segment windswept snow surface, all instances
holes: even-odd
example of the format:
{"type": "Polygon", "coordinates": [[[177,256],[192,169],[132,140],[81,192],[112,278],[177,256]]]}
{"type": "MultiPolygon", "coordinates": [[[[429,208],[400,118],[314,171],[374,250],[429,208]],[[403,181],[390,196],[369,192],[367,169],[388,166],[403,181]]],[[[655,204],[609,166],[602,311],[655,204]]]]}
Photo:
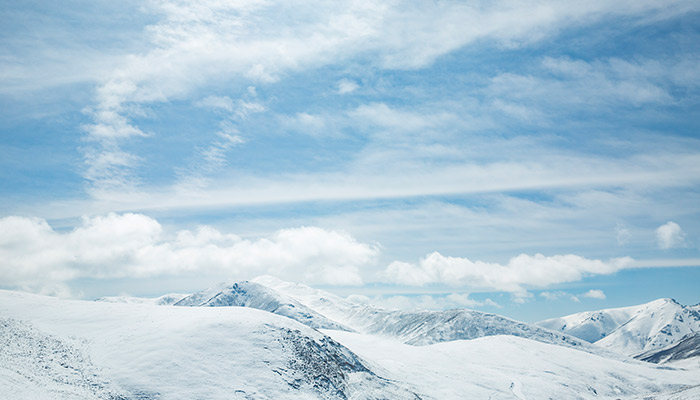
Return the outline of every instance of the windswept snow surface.
{"type": "Polygon", "coordinates": [[[426,345],[442,342],[477,338],[495,335],[510,335],[528,338],[538,341],[571,347],[575,347],[594,352],[599,350],[578,338],[493,314],[463,309],[439,311],[423,310],[388,310],[367,305],[354,303],[327,292],[296,283],[285,282],[270,276],[263,276],[252,280],[293,298],[307,307],[331,319],[362,333],[392,338],[411,345],[426,345]]]}
{"type": "Polygon", "coordinates": [[[540,321],[538,325],[554,330],[570,334],[612,351],[632,356],[645,352],[675,344],[687,335],[696,332],[700,332],[700,313],[696,308],[681,305],[671,299],[660,299],[648,303],[636,306],[579,313],[563,317],[540,321]]]}
{"type": "Polygon", "coordinates": [[[173,304],[179,306],[222,307],[235,306],[255,308],[290,318],[313,328],[318,328],[342,330],[351,330],[346,327],[327,318],[302,304],[290,297],[258,283],[245,281],[231,284],[220,284],[214,287],[196,293],[186,297],[173,304]]]}
{"type": "Polygon", "coordinates": [[[162,307],[151,305],[62,300],[18,292],[0,291],[0,319],[10,322],[10,335],[3,330],[3,339],[11,344],[0,349],[0,398],[15,399],[91,398],[130,399],[272,399],[289,398],[312,399],[365,399],[382,398],[415,399],[414,394],[374,374],[353,353],[326,336],[293,320],[255,309],[235,307],[216,308],[162,307]],[[58,351],[50,350],[54,361],[45,364],[46,343],[58,351]],[[80,352],[64,345],[65,341],[80,341],[80,352]],[[6,362],[14,358],[18,348],[27,355],[18,361],[6,362]],[[65,357],[68,361],[65,367],[55,357],[65,357]],[[47,391],[67,395],[44,396],[47,391]],[[123,397],[109,397],[110,389],[123,397]],[[91,389],[93,381],[102,386],[91,389]],[[64,373],[63,368],[70,368],[71,374],[64,373]],[[48,364],[49,372],[41,371],[48,364]],[[52,386],[43,388],[46,381],[52,386]]]}
{"type": "Polygon", "coordinates": [[[25,322],[9,318],[0,317],[0,399],[51,399],[55,400],[92,399],[117,399],[122,398],[119,390],[99,376],[99,372],[82,349],[83,344],[73,340],[65,340],[43,333],[25,322]]]}
{"type": "MultiPolygon", "coordinates": [[[[440,343],[424,346],[411,346],[389,339],[349,332],[323,331],[369,362],[370,368],[391,379],[408,383],[412,389],[434,399],[624,399],[655,394],[674,392],[695,384],[700,378],[700,369],[684,370],[658,367],[652,364],[633,361],[615,360],[565,347],[538,342],[514,336],[492,336],[471,340],[463,340],[440,343]]],[[[691,393],[690,397],[679,397],[686,400],[696,399],[691,393]]]]}

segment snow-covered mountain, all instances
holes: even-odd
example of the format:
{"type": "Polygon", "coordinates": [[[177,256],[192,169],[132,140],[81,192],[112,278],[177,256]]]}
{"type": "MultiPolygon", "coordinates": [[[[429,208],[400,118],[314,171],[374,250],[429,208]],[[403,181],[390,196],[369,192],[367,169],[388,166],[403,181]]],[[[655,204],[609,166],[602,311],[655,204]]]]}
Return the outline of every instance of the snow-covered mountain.
{"type": "Polygon", "coordinates": [[[649,362],[662,363],[683,360],[694,358],[700,358],[700,332],[695,332],[697,333],[690,334],[683,338],[678,342],[664,348],[651,350],[638,355],[634,358],[649,362]]]}
{"type": "MultiPolygon", "coordinates": [[[[509,335],[523,337],[542,342],[586,349],[591,352],[596,350],[583,341],[569,335],[551,331],[537,326],[513,320],[493,314],[461,309],[441,311],[419,310],[402,311],[398,310],[388,310],[368,305],[354,303],[333,294],[304,285],[283,281],[267,275],[253,279],[254,283],[264,287],[280,296],[290,299],[340,325],[362,333],[395,339],[410,345],[426,345],[448,341],[472,339],[496,335],[509,335]]],[[[246,294],[246,298],[253,298],[259,293],[270,293],[258,290],[246,294]]],[[[217,305],[229,305],[225,302],[217,305]]]]}
{"type": "Polygon", "coordinates": [[[348,328],[327,318],[302,304],[290,297],[258,283],[246,281],[232,284],[221,284],[193,294],[182,299],[173,305],[178,306],[223,307],[230,306],[249,307],[271,312],[295,320],[313,328],[322,329],[349,330],[348,328]]]}
{"type": "Polygon", "coordinates": [[[695,308],[681,305],[672,299],[660,299],[648,303],[636,306],[578,313],[563,317],[538,322],[538,325],[549,329],[567,333],[612,351],[632,356],[648,351],[665,347],[676,343],[689,334],[695,332],[700,332],[700,314],[695,308]]]}
{"type": "Polygon", "coordinates": [[[257,309],[242,307],[166,307],[144,304],[63,300],[18,292],[0,291],[0,399],[96,399],[109,400],[248,399],[459,399],[619,398],[694,399],[700,369],[663,367],[630,359],[611,358],[514,336],[495,335],[472,340],[458,340],[422,346],[407,345],[388,337],[336,330],[317,331],[294,320],[257,309]]]}
{"type": "Polygon", "coordinates": [[[339,343],[315,330],[293,320],[255,309],[238,307],[216,308],[163,307],[145,304],[74,301],[0,290],[0,399],[102,399],[106,400],[233,399],[269,399],[290,398],[313,399],[368,399],[383,398],[416,399],[416,394],[380,377],[366,366],[365,362],[339,343]]]}

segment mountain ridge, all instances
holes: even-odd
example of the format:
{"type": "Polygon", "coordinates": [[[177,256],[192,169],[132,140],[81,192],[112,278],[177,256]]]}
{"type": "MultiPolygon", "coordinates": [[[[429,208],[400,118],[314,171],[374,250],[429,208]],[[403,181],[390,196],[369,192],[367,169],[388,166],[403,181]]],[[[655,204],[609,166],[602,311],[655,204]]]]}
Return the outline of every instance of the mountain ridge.
{"type": "Polygon", "coordinates": [[[672,298],[661,298],[640,305],[582,312],[538,322],[537,324],[549,329],[567,333],[609,350],[631,356],[672,345],[688,334],[700,331],[700,314],[695,306],[686,306],[682,305],[672,298]]]}

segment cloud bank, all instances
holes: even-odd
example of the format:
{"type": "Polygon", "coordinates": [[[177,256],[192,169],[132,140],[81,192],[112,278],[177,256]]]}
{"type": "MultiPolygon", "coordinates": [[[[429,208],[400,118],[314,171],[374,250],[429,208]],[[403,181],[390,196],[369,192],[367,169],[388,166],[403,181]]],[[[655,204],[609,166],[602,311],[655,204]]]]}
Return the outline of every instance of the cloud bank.
{"type": "Polygon", "coordinates": [[[163,232],[163,227],[155,219],[139,214],[109,214],[105,216],[83,219],[82,225],[68,232],[57,232],[44,220],[35,218],[9,217],[0,219],[0,257],[3,261],[0,271],[0,283],[11,286],[31,286],[68,281],[79,278],[109,279],[126,277],[141,278],[165,275],[200,274],[210,273],[234,279],[268,273],[292,280],[334,285],[361,285],[360,268],[372,263],[379,252],[376,247],[358,242],[347,234],[314,227],[305,227],[279,230],[268,238],[249,240],[205,226],[194,231],[182,230],[170,237],[163,232]]]}
{"type": "Polygon", "coordinates": [[[389,282],[403,285],[418,286],[437,284],[510,292],[520,296],[526,294],[526,287],[545,287],[561,283],[578,281],[587,276],[611,274],[630,265],[633,260],[629,257],[613,259],[609,261],[593,260],[574,255],[557,255],[548,257],[541,254],[532,256],[524,254],[511,258],[506,265],[471,260],[467,258],[444,256],[437,252],[433,252],[415,264],[396,261],[389,265],[383,273],[384,278],[389,282]]]}
{"type": "MultiPolygon", "coordinates": [[[[445,256],[435,251],[414,264],[394,260],[385,269],[377,269],[380,252],[379,246],[360,242],[347,233],[315,227],[304,227],[278,230],[267,237],[248,239],[207,226],[201,226],[194,230],[167,231],[157,220],[142,214],[109,214],[103,216],[84,217],[80,225],[69,231],[56,231],[43,219],[11,216],[0,219],[0,281],[6,287],[35,287],[46,293],[68,293],[67,283],[80,278],[105,279],[131,278],[136,279],[164,276],[210,275],[213,279],[246,279],[266,273],[284,279],[312,284],[353,286],[372,281],[412,287],[435,285],[462,290],[494,291],[511,293],[515,302],[531,298],[528,289],[550,287],[563,283],[579,281],[590,276],[611,274],[626,268],[640,268],[645,266],[627,257],[601,261],[571,254],[550,256],[520,254],[503,264],[445,256]]],[[[468,294],[456,292],[433,304],[424,297],[393,296],[374,299],[390,307],[403,308],[410,304],[425,308],[438,308],[442,306],[495,306],[494,302],[473,300],[468,294]]],[[[590,290],[579,296],[605,300],[605,294],[600,290],[590,290]]],[[[540,295],[551,300],[568,294],[563,292],[545,292],[540,295]]]]}

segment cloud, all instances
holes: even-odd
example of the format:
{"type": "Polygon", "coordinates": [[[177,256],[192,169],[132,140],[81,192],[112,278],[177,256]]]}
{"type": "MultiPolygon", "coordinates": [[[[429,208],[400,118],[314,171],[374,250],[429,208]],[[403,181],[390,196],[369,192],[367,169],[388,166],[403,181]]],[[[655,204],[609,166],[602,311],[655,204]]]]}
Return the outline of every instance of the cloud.
{"type": "MultiPolygon", "coordinates": [[[[529,45],[571,26],[584,25],[611,16],[624,16],[643,20],[660,14],[665,18],[699,8],[693,1],[683,1],[669,5],[651,1],[626,1],[613,3],[598,1],[575,4],[547,1],[534,6],[515,2],[468,4],[457,2],[426,3],[312,2],[304,5],[256,1],[222,2],[213,0],[191,3],[164,0],[151,2],[144,7],[155,21],[144,29],[148,41],[123,58],[99,83],[94,105],[88,110],[94,122],[85,126],[88,140],[93,141],[89,153],[106,153],[123,152],[124,141],[144,134],[132,120],[139,106],[188,98],[197,90],[219,84],[246,85],[257,82],[271,84],[296,71],[311,70],[349,60],[361,60],[373,67],[392,69],[416,69],[428,66],[441,56],[471,43],[487,41],[509,47],[529,45]]],[[[134,174],[134,165],[110,164],[105,168],[93,168],[92,160],[110,157],[86,157],[91,185],[122,190],[129,176],[134,174]],[[130,173],[120,173],[117,169],[127,169],[130,173]]],[[[628,85],[617,90],[642,100],[663,96],[652,86],[644,87],[628,85]]],[[[505,75],[494,81],[496,86],[523,87],[521,77],[505,75]]],[[[554,69],[568,73],[572,66],[553,65],[554,69]]],[[[338,90],[347,91],[353,86],[345,84],[338,90]]]]}
{"type": "Polygon", "coordinates": [[[658,227],[656,233],[657,245],[662,249],[669,249],[683,246],[685,241],[685,234],[679,225],[672,221],[670,221],[665,224],[658,227]]]}
{"type": "Polygon", "coordinates": [[[233,112],[234,108],[234,102],[230,97],[226,96],[208,96],[200,100],[195,103],[196,106],[200,107],[223,110],[229,112],[233,112]]]}
{"type": "Polygon", "coordinates": [[[249,277],[262,274],[271,274],[292,280],[333,285],[358,285],[362,283],[360,269],[372,263],[378,254],[376,247],[358,242],[347,234],[314,227],[283,229],[266,238],[244,239],[232,234],[223,233],[211,227],[203,226],[194,231],[184,230],[170,236],[155,219],[141,214],[110,214],[91,218],[84,218],[81,225],[69,232],[56,232],[45,220],[12,216],[0,219],[0,257],[3,261],[0,271],[0,281],[9,286],[38,286],[63,283],[79,278],[107,279],[128,277],[133,278],[186,274],[212,274],[232,278],[249,277]]]}
{"type": "Polygon", "coordinates": [[[674,88],[679,87],[687,88],[693,85],[684,80],[675,81],[674,71],[686,70],[685,65],[693,58],[681,56],[661,61],[653,59],[642,59],[631,61],[615,58],[599,59],[590,61],[563,57],[543,57],[540,68],[528,74],[506,72],[492,77],[489,84],[483,91],[496,109],[523,121],[540,124],[551,124],[555,118],[564,116],[569,119],[571,115],[587,111],[606,112],[611,109],[617,110],[638,107],[676,104],[679,100],[679,92],[674,88]]]}
{"type": "Polygon", "coordinates": [[[556,300],[558,300],[562,298],[569,299],[575,302],[580,302],[579,298],[573,294],[562,291],[558,291],[552,292],[547,291],[539,293],[540,296],[545,298],[546,299],[551,301],[556,300]]]}
{"type": "Polygon", "coordinates": [[[539,254],[533,256],[522,254],[509,260],[508,264],[504,265],[479,261],[472,261],[466,258],[444,256],[436,251],[423,258],[417,265],[398,261],[392,263],[383,271],[383,276],[388,282],[412,286],[421,286],[429,284],[441,284],[479,289],[511,292],[517,295],[525,293],[527,287],[545,287],[560,283],[578,281],[587,276],[603,274],[611,274],[626,267],[632,262],[631,258],[619,258],[608,261],[592,260],[574,255],[558,255],[549,257],[539,254]]]}
{"type": "Polygon", "coordinates": [[[601,290],[596,289],[592,289],[582,295],[584,297],[595,299],[604,300],[606,299],[606,297],[605,293],[601,290]]]}
{"type": "Polygon", "coordinates": [[[351,93],[358,89],[359,85],[354,81],[352,81],[347,79],[343,79],[338,82],[338,87],[337,92],[340,94],[344,94],[351,93]]]}

